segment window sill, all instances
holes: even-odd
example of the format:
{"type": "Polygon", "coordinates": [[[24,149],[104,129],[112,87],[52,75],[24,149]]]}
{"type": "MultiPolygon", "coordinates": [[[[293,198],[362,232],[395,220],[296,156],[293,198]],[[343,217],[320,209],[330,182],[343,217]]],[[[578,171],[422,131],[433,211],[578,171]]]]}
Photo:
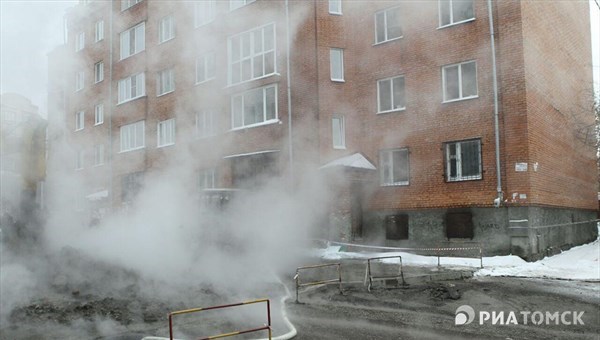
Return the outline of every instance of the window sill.
{"type": "Polygon", "coordinates": [[[171,37],[162,41],[159,42],[158,45],[161,45],[167,42],[171,41],[176,37],[172,36],[174,37],[171,37]]]}
{"type": "Polygon", "coordinates": [[[345,83],[345,80],[343,79],[331,79],[332,82],[339,83],[345,83]]]}
{"type": "Polygon", "coordinates": [[[96,164],[92,166],[95,168],[105,165],[103,164],[105,163],[100,163],[102,164],[96,164]]]}
{"type": "Polygon", "coordinates": [[[78,128],[80,129],[75,129],[75,132],[84,130],[84,128],[78,128]]]}
{"type": "Polygon", "coordinates": [[[475,21],[476,18],[474,17],[472,18],[457,22],[448,24],[446,25],[440,26],[437,28],[438,30],[450,27],[455,26],[466,23],[470,22],[475,21]]]}
{"type": "Polygon", "coordinates": [[[164,148],[166,147],[173,146],[176,144],[174,143],[168,143],[170,144],[157,145],[157,148],[164,148]]]}
{"type": "Polygon", "coordinates": [[[403,37],[404,36],[399,36],[401,37],[394,38],[379,42],[375,42],[375,43],[371,45],[373,46],[377,46],[385,44],[389,42],[390,42],[402,39],[403,37]]]}
{"type": "Polygon", "coordinates": [[[406,107],[401,107],[403,108],[393,109],[394,110],[381,111],[377,112],[377,115],[382,115],[390,113],[401,112],[405,111],[406,109],[406,107]]]}
{"type": "Polygon", "coordinates": [[[476,95],[474,96],[473,96],[448,100],[443,101],[442,104],[456,102],[468,100],[473,99],[480,98],[478,97],[480,96],[476,95]]]}
{"type": "Polygon", "coordinates": [[[213,133],[214,134],[198,135],[198,133],[195,137],[196,140],[208,139],[217,135],[213,133]]]}
{"type": "Polygon", "coordinates": [[[122,150],[118,152],[119,154],[126,153],[134,151],[140,150],[145,148],[145,146],[140,146],[142,147],[131,148],[133,149],[122,150]]]}
{"type": "Polygon", "coordinates": [[[94,126],[98,126],[103,124],[103,122],[98,122],[100,123],[95,123],[94,126]]]}
{"type": "Polygon", "coordinates": [[[102,80],[95,81],[94,84],[98,84],[102,82],[103,82],[104,79],[100,79],[102,80]]]}
{"type": "Polygon", "coordinates": [[[447,179],[446,182],[449,183],[459,182],[472,181],[482,180],[482,176],[477,176],[479,177],[460,178],[447,179]]]}
{"type": "Polygon", "coordinates": [[[345,150],[346,148],[346,146],[333,146],[333,149],[340,150],[345,150]]]}
{"type": "Polygon", "coordinates": [[[330,15],[338,16],[342,16],[344,14],[340,12],[330,12],[332,11],[328,12],[330,15]]]}
{"type": "Polygon", "coordinates": [[[157,93],[157,97],[160,97],[174,92],[176,90],[174,89],[167,92],[158,94],[157,93]]]}
{"type": "Polygon", "coordinates": [[[145,51],[145,47],[144,49],[135,53],[124,57],[119,60],[120,61],[122,61],[134,56],[139,54],[145,51]]]}
{"type": "Polygon", "coordinates": [[[80,92],[84,89],[82,88],[78,89],[76,89],[75,92],[78,93],[76,92],[80,92]]]}
{"type": "Polygon", "coordinates": [[[126,100],[121,102],[117,103],[117,106],[133,101],[137,100],[138,99],[146,97],[146,95],[143,95],[141,96],[129,99],[126,100]]]}
{"type": "Polygon", "coordinates": [[[216,20],[214,18],[210,20],[209,21],[198,24],[194,23],[194,29],[197,29],[201,27],[206,26],[213,22],[214,21],[216,20]]]}
{"type": "Polygon", "coordinates": [[[270,120],[259,123],[233,128],[229,130],[230,132],[244,130],[251,128],[269,125],[276,124],[280,124],[282,123],[281,120],[277,119],[274,119],[270,120]]]}
{"type": "Polygon", "coordinates": [[[256,78],[254,78],[240,82],[229,84],[224,88],[227,89],[240,85],[241,85],[255,81],[264,79],[276,76],[280,76],[282,75],[276,72],[274,73],[269,74],[256,78]]]}
{"type": "Polygon", "coordinates": [[[194,86],[203,84],[215,79],[217,78],[215,77],[211,77],[213,78],[209,78],[201,81],[196,81],[194,85],[194,86]]]}
{"type": "Polygon", "coordinates": [[[399,182],[395,183],[386,183],[379,185],[382,187],[393,187],[408,186],[409,184],[409,182],[399,182]]]}

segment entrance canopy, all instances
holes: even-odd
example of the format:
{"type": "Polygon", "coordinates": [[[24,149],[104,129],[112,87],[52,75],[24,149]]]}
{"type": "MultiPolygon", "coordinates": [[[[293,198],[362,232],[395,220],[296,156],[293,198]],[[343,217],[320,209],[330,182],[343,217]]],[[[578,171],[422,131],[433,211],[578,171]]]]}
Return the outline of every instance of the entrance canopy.
{"type": "Polygon", "coordinates": [[[324,169],[336,167],[342,167],[359,169],[376,170],[376,167],[360,153],[356,153],[351,155],[345,156],[334,160],[320,167],[319,169],[324,169]]]}

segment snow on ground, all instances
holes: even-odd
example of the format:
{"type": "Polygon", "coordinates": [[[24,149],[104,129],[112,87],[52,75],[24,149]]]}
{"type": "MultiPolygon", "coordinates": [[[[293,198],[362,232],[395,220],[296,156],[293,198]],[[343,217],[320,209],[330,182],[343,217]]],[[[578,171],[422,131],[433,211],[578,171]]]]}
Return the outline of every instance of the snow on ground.
{"type": "MultiPolygon", "coordinates": [[[[563,279],[582,280],[600,280],[600,244],[598,239],[591,243],[576,247],[554,256],[545,258],[536,262],[528,262],[515,255],[487,257],[483,258],[483,268],[475,272],[475,276],[508,276],[563,279]]],[[[402,252],[369,253],[365,252],[342,252],[340,246],[330,246],[318,253],[321,258],[329,260],[352,259],[364,259],[382,256],[401,256],[403,265],[416,266],[437,266],[438,258],[434,256],[425,256],[402,252]]],[[[480,264],[480,258],[441,257],[440,264],[445,268],[451,269],[464,267],[479,268],[480,264]]],[[[383,261],[398,262],[394,258],[383,261]]]]}

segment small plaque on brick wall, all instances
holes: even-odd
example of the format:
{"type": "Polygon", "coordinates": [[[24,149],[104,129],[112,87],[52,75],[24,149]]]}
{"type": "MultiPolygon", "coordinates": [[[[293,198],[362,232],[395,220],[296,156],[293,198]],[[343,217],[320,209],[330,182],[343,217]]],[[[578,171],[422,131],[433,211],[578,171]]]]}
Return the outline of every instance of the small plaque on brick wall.
{"type": "Polygon", "coordinates": [[[518,172],[527,172],[528,167],[528,163],[516,163],[515,166],[515,171],[518,172]]]}

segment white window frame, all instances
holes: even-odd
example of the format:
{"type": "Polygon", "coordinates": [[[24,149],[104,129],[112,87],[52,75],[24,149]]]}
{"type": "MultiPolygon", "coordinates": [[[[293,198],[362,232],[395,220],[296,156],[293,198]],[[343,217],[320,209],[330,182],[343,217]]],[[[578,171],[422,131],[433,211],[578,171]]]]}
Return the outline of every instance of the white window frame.
{"type": "Polygon", "coordinates": [[[173,15],[169,15],[160,19],[158,25],[158,43],[160,44],[166,42],[175,38],[175,24],[173,15]]]}
{"type": "Polygon", "coordinates": [[[215,79],[216,75],[216,55],[214,51],[210,51],[200,56],[196,60],[196,65],[195,84],[200,84],[206,82],[210,80],[215,79]],[[201,70],[205,78],[200,78],[201,70]]]}
{"type": "Polygon", "coordinates": [[[104,21],[102,20],[100,20],[95,23],[95,42],[98,42],[103,40],[104,38],[104,21]]]}
{"type": "Polygon", "coordinates": [[[126,10],[143,1],[144,0],[122,0],[121,3],[121,11],[125,11],[126,10]]]}
{"type": "Polygon", "coordinates": [[[469,140],[465,140],[450,142],[445,143],[444,147],[446,166],[446,182],[454,182],[474,180],[482,180],[482,156],[481,139],[471,139],[469,140]],[[465,176],[462,175],[462,162],[461,149],[463,144],[475,142],[478,144],[478,167],[479,167],[477,175],[465,176]],[[451,178],[451,162],[455,159],[456,161],[456,176],[451,178]],[[453,157],[450,153],[450,145],[456,145],[455,151],[456,153],[453,157]]]}
{"type": "Polygon", "coordinates": [[[197,28],[204,25],[211,23],[215,19],[216,15],[216,0],[206,0],[202,1],[194,2],[194,27],[197,28]]]}
{"type": "Polygon", "coordinates": [[[145,121],[141,120],[133,123],[124,125],[120,127],[120,153],[127,152],[137,150],[145,148],[145,121]]]}
{"type": "Polygon", "coordinates": [[[78,111],[75,115],[75,131],[79,131],[84,129],[85,125],[85,112],[83,111],[78,111]]]}
{"type": "Polygon", "coordinates": [[[277,84],[273,84],[249,90],[238,94],[232,95],[231,100],[231,125],[233,130],[243,129],[279,122],[278,115],[278,89],[277,84]],[[244,124],[245,114],[245,107],[244,103],[246,96],[251,96],[256,91],[262,91],[262,107],[263,121],[250,124],[244,124]],[[274,117],[267,120],[267,91],[272,88],[274,89],[274,117]],[[240,98],[241,118],[241,125],[236,126],[236,117],[235,119],[236,111],[236,102],[238,98],[240,98]]]}
{"type": "Polygon", "coordinates": [[[207,110],[204,110],[196,113],[196,120],[195,124],[196,132],[196,138],[206,138],[215,135],[215,111],[211,109],[207,110]]]}
{"type": "Polygon", "coordinates": [[[381,44],[403,38],[404,31],[401,26],[401,32],[400,36],[396,37],[389,37],[388,14],[393,11],[399,10],[400,8],[398,5],[393,7],[389,8],[376,12],[374,17],[375,29],[375,44],[381,44]],[[383,13],[383,23],[382,23],[384,30],[384,36],[383,40],[379,41],[378,33],[378,29],[379,25],[377,18],[380,13],[383,13]]]}
{"type": "Polygon", "coordinates": [[[344,77],[345,79],[344,72],[344,50],[340,48],[330,48],[330,77],[331,81],[338,82],[345,82],[344,77]],[[334,77],[337,70],[342,77],[334,77]],[[339,65],[334,64],[338,61],[339,65]],[[335,70],[337,65],[339,69],[335,70]]]}
{"type": "Polygon", "coordinates": [[[454,0],[438,0],[439,22],[439,27],[437,28],[442,28],[460,24],[476,20],[475,19],[475,13],[474,2],[471,2],[472,6],[473,13],[473,17],[457,21],[454,20],[454,13],[453,8],[454,4],[454,0]],[[448,11],[450,17],[448,24],[443,24],[442,19],[442,7],[445,3],[449,6],[448,11]]]}
{"type": "Polygon", "coordinates": [[[174,145],[176,140],[176,122],[175,118],[171,118],[163,121],[159,121],[157,125],[157,148],[159,148],[174,145]]]}
{"type": "Polygon", "coordinates": [[[252,3],[256,1],[257,0],[230,0],[230,11],[243,7],[252,3]]]}
{"type": "Polygon", "coordinates": [[[75,52],[78,52],[84,49],[85,45],[85,32],[81,31],[83,32],[79,32],[75,37],[75,52]]]}
{"type": "Polygon", "coordinates": [[[342,0],[329,0],[328,2],[329,8],[329,14],[340,15],[342,15],[342,0]]]}
{"type": "Polygon", "coordinates": [[[100,166],[104,164],[104,145],[102,144],[98,144],[94,146],[94,166],[100,166]]]}
{"type": "Polygon", "coordinates": [[[207,189],[212,189],[216,187],[217,179],[217,173],[216,168],[212,167],[214,168],[210,168],[200,169],[198,172],[198,187],[200,190],[207,189]]]}
{"type": "Polygon", "coordinates": [[[118,85],[118,104],[122,104],[145,96],[145,73],[141,72],[125,78],[119,80],[118,85]],[[133,85],[135,79],[135,88],[133,85]],[[135,93],[132,92],[135,90],[135,93]]]}
{"type": "Polygon", "coordinates": [[[477,65],[476,61],[472,60],[470,61],[463,62],[455,64],[446,65],[442,67],[442,87],[443,103],[478,98],[478,76],[477,65]],[[468,96],[464,96],[463,91],[463,76],[462,67],[467,64],[475,64],[475,89],[476,93],[468,96]],[[458,83],[459,95],[457,98],[447,99],[447,77],[446,73],[448,69],[458,67],[458,83]]]}
{"type": "Polygon", "coordinates": [[[156,85],[157,87],[157,96],[161,96],[175,91],[175,81],[174,68],[169,68],[171,69],[166,69],[158,72],[157,75],[156,85]]]}
{"type": "Polygon", "coordinates": [[[84,89],[85,79],[85,73],[84,71],[80,71],[76,73],[75,78],[75,93],[84,89]]]}
{"type": "Polygon", "coordinates": [[[145,49],[145,22],[142,22],[120,33],[120,61],[144,51],[145,49]]]}
{"type": "Polygon", "coordinates": [[[84,151],[81,149],[80,149],[76,151],[75,168],[75,170],[83,170],[84,166],[84,151]]]}
{"type": "Polygon", "coordinates": [[[385,78],[377,80],[377,114],[406,110],[406,81],[404,76],[396,76],[394,77],[385,78]],[[404,105],[400,107],[396,107],[396,104],[394,100],[394,79],[402,78],[404,82],[404,105]],[[389,82],[390,86],[390,97],[391,109],[387,110],[382,110],[382,92],[381,90],[383,82],[389,82]]]}
{"type": "Polygon", "coordinates": [[[230,85],[237,84],[267,77],[277,73],[277,51],[276,38],[277,36],[275,23],[271,23],[228,37],[228,81],[230,85]],[[262,50],[256,51],[257,46],[255,36],[260,33],[262,50]],[[267,65],[267,61],[272,54],[272,71],[268,73],[267,65]],[[247,41],[249,52],[244,56],[244,42],[247,41]],[[261,70],[255,74],[258,59],[262,65],[261,70]],[[270,38],[272,42],[272,46],[268,50],[265,41],[270,38]],[[244,79],[244,70],[249,69],[250,78],[244,79]],[[266,37],[270,27],[273,37],[266,37]],[[233,77],[237,70],[238,77],[233,77]],[[240,53],[234,56],[235,51],[240,53]]]}
{"type": "Polygon", "coordinates": [[[410,184],[410,153],[408,148],[398,148],[392,149],[380,150],[379,154],[380,182],[380,186],[406,186],[410,184]],[[406,153],[407,164],[405,164],[406,168],[406,180],[402,180],[396,181],[394,178],[394,153],[406,153]],[[388,175],[386,177],[386,169],[388,175]]]}
{"type": "Polygon", "coordinates": [[[94,66],[94,77],[95,83],[98,83],[103,81],[104,79],[104,65],[103,61],[99,61],[101,62],[97,62],[94,66]]]}
{"type": "Polygon", "coordinates": [[[334,149],[346,149],[345,132],[345,120],[344,116],[340,115],[334,115],[332,118],[332,145],[334,149]],[[336,139],[335,141],[336,126],[334,122],[337,121],[335,120],[339,121],[338,130],[339,128],[338,134],[339,132],[340,140],[338,144],[336,144],[336,139]]]}
{"type": "Polygon", "coordinates": [[[103,124],[104,120],[104,108],[103,104],[98,104],[95,106],[94,113],[95,122],[94,126],[103,124]]]}

